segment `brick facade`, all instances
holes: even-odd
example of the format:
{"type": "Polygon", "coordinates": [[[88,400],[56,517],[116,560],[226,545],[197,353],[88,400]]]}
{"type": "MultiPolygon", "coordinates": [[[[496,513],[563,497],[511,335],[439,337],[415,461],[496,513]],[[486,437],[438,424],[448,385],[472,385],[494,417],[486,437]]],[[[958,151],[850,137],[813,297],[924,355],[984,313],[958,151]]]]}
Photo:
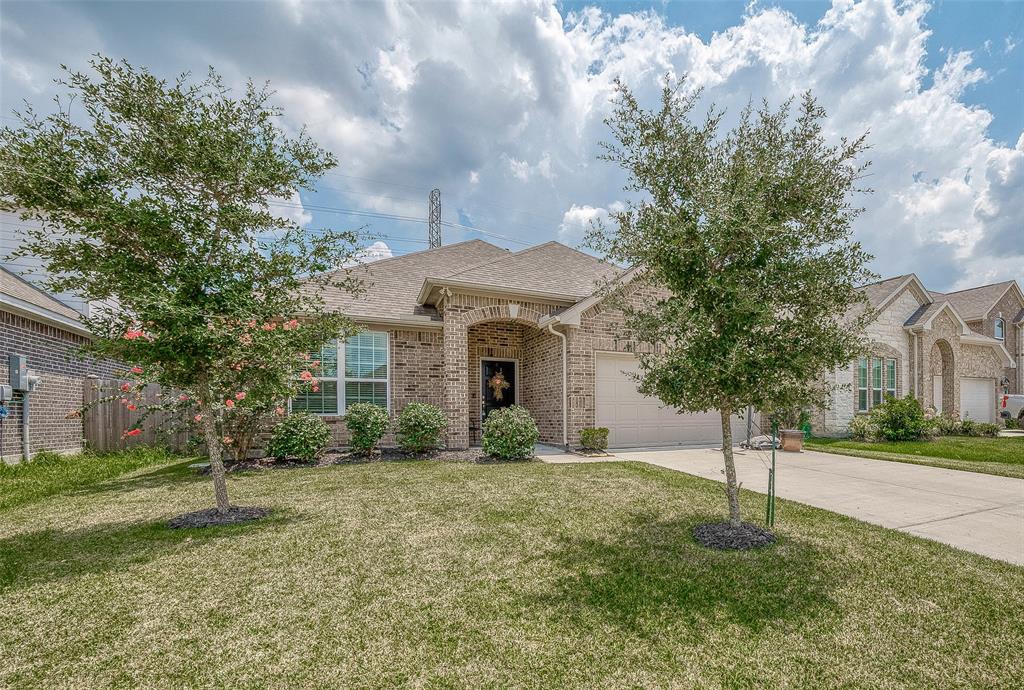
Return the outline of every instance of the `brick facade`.
{"type": "MultiPolygon", "coordinates": [[[[83,430],[81,418],[67,416],[82,405],[84,380],[87,376],[112,377],[117,369],[113,364],[80,358],[77,350],[88,341],[85,337],[17,314],[0,310],[0,383],[9,384],[8,354],[24,354],[29,368],[40,377],[39,387],[31,394],[29,411],[30,452],[34,454],[44,450],[64,452],[79,452],[83,446],[83,430]]],[[[22,458],[22,393],[15,393],[15,400],[9,404],[10,414],[3,422],[3,457],[6,462],[16,462],[22,458]]]]}
{"type": "Polygon", "coordinates": [[[1024,304],[1013,289],[1007,291],[992,309],[986,314],[984,319],[980,321],[968,322],[969,326],[977,332],[990,337],[995,337],[995,324],[997,319],[1001,318],[1004,322],[1004,347],[1017,364],[1015,368],[1003,367],[1002,377],[1008,380],[1008,389],[1010,393],[1019,393],[1024,392],[1024,354],[1021,341],[1022,333],[1018,325],[1013,323],[1013,319],[1024,309],[1024,304]]]}

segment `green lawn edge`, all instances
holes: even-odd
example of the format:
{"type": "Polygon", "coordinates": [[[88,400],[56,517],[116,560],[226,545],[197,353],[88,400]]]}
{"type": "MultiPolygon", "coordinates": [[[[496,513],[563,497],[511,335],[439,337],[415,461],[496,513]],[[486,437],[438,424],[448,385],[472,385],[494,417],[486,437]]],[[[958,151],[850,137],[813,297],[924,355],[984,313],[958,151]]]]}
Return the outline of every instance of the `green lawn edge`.
{"type": "Polygon", "coordinates": [[[927,466],[1013,478],[1024,479],[1024,466],[1005,463],[962,460],[929,456],[922,456],[856,448],[847,448],[807,438],[804,443],[805,449],[853,457],[927,466]]]}

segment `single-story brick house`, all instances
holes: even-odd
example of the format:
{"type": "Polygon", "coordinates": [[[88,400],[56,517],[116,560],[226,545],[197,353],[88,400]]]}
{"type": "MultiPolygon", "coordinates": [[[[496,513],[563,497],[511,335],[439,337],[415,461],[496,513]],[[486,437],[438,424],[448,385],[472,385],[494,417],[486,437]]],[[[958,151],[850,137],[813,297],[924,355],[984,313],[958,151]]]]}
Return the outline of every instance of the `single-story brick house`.
{"type": "Polygon", "coordinates": [[[5,403],[10,414],[0,422],[3,426],[2,456],[5,462],[15,462],[42,450],[77,452],[83,448],[83,427],[81,418],[68,418],[68,412],[82,406],[84,382],[87,376],[109,377],[114,374],[113,364],[78,358],[77,350],[88,341],[89,334],[80,320],[81,313],[4,268],[0,266],[0,384],[10,384],[9,355],[18,354],[27,357],[27,366],[39,379],[38,388],[29,397],[29,443],[27,449],[22,442],[23,393],[15,392],[12,401],[5,403]]]}
{"type": "MultiPolygon", "coordinates": [[[[374,262],[353,269],[368,289],[356,296],[330,289],[323,295],[328,307],[346,314],[366,330],[345,343],[328,345],[319,355],[324,364],[319,392],[301,395],[291,407],[322,415],[333,427],[337,443],[345,443],[343,416],[347,403],[372,400],[396,414],[409,402],[428,402],[443,408],[449,420],[448,446],[460,449],[480,442],[482,418],[489,410],[514,403],[525,406],[537,420],[542,443],[576,446],[582,427],[608,426],[613,447],[721,442],[718,413],[680,415],[639,394],[629,372],[636,370],[636,344],[625,332],[623,314],[602,301],[598,288],[622,270],[555,241],[513,252],[477,239],[374,262]]],[[[961,396],[975,395],[976,379],[985,381],[985,409],[994,416],[996,387],[1008,375],[1013,389],[1020,390],[1020,331],[1024,309],[1016,282],[945,295],[928,292],[914,276],[902,276],[863,288],[882,315],[870,332],[878,354],[834,372],[835,382],[852,384],[857,376],[867,376],[868,386],[838,394],[832,407],[815,418],[815,427],[839,434],[856,411],[867,412],[879,394],[914,392],[929,406],[934,392],[926,376],[943,376],[946,409],[961,408],[961,396]],[[877,391],[869,384],[879,376],[886,385],[894,374],[894,388],[877,391]]],[[[747,425],[736,418],[734,438],[745,437],[747,425]]],[[[639,287],[626,298],[635,301],[651,298],[639,287]]],[[[975,400],[967,409],[975,415],[980,408],[975,400]]]]}
{"type": "Polygon", "coordinates": [[[884,280],[862,287],[878,317],[866,328],[871,350],[869,355],[833,372],[829,382],[845,386],[834,394],[831,407],[819,411],[812,423],[815,429],[831,434],[844,434],[850,420],[857,414],[866,414],[886,396],[914,395],[924,407],[984,422],[996,422],[999,394],[1024,392],[1024,296],[1018,283],[1012,280],[950,293],[930,292],[913,273],[884,280]]]}
{"type": "MultiPolygon", "coordinates": [[[[333,290],[324,296],[329,307],[345,313],[367,330],[340,346],[330,345],[319,356],[325,364],[319,392],[294,399],[291,408],[321,414],[332,424],[338,444],[346,440],[342,418],[346,403],[369,400],[386,406],[393,415],[409,402],[429,402],[442,408],[449,418],[448,446],[462,448],[480,443],[482,418],[489,410],[517,402],[527,408],[537,421],[542,443],[577,445],[580,428],[606,425],[611,431],[610,441],[615,447],[721,441],[718,413],[680,415],[639,394],[628,372],[636,369],[635,343],[624,335],[622,312],[606,307],[596,293],[604,282],[617,276],[622,270],[555,241],[514,252],[477,239],[370,263],[355,270],[368,289],[357,297],[333,290]]],[[[745,423],[737,419],[734,431],[738,437],[746,433],[745,423]]],[[[638,289],[629,299],[642,300],[646,296],[638,289]]]]}

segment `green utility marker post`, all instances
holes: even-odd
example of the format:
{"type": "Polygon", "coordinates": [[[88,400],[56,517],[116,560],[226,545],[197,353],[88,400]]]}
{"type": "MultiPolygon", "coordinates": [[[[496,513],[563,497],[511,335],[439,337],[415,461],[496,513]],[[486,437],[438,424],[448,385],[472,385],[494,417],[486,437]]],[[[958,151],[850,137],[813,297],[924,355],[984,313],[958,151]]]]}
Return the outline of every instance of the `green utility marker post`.
{"type": "Polygon", "coordinates": [[[772,439],[771,443],[772,447],[771,464],[771,468],[769,472],[768,489],[768,497],[766,521],[768,527],[774,527],[775,517],[775,482],[776,460],[776,448],[778,429],[778,424],[774,419],[772,422],[772,439]]]}

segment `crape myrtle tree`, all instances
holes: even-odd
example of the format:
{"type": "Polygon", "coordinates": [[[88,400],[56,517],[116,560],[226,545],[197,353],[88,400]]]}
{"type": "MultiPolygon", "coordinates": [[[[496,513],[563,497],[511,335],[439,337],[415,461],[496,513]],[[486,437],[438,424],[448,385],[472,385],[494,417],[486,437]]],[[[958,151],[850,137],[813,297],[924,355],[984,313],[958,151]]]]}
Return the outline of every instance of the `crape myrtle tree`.
{"type": "Polygon", "coordinates": [[[871,258],[852,237],[851,224],[860,211],[851,201],[866,167],[858,159],[866,148],[864,136],[830,145],[821,132],[825,113],[808,92],[794,109],[792,99],[773,111],[768,105],[744,108],[734,129],[721,134],[723,112],[712,107],[704,118],[693,117],[702,91],[684,91],[685,80],[665,80],[658,109],[644,109],[628,86],[617,81],[613,114],[606,120],[615,141],[603,143],[603,159],[619,164],[628,175],[626,190],[638,197],[590,232],[587,242],[613,262],[633,266],[631,289],[649,286],[648,294],[660,296],[631,307],[620,285],[617,294],[633,337],[654,352],[639,355],[639,389],[681,412],[719,411],[721,419],[730,526],[741,526],[730,418],[750,405],[764,413],[822,403],[829,392],[822,374],[861,353],[863,328],[870,316],[857,286],[873,277],[866,266],[871,258]]]}
{"type": "Polygon", "coordinates": [[[172,83],[125,63],[96,55],[89,74],[67,70],[58,84],[70,91],[70,99],[56,98],[56,113],[41,118],[30,107],[18,114],[20,127],[0,130],[0,204],[40,227],[28,232],[17,254],[41,257],[50,274],[49,288],[74,291],[105,306],[85,320],[94,337],[87,347],[89,354],[129,364],[136,382],[123,384],[119,402],[131,406],[145,382],[156,382],[179,393],[161,406],[187,408],[188,419],[198,426],[209,456],[218,514],[230,510],[222,458],[234,414],[278,409],[298,385],[317,386],[309,355],[330,339],[348,337],[355,329],[343,318],[325,310],[317,289],[329,283],[350,291],[359,286],[341,267],[351,262],[359,238],[355,233],[324,230],[306,234],[298,225],[271,212],[271,201],[290,198],[337,164],[303,132],[290,137],[276,124],[282,112],[270,104],[271,92],[250,82],[236,98],[212,69],[204,80],[194,81],[184,74],[172,83]]]}

